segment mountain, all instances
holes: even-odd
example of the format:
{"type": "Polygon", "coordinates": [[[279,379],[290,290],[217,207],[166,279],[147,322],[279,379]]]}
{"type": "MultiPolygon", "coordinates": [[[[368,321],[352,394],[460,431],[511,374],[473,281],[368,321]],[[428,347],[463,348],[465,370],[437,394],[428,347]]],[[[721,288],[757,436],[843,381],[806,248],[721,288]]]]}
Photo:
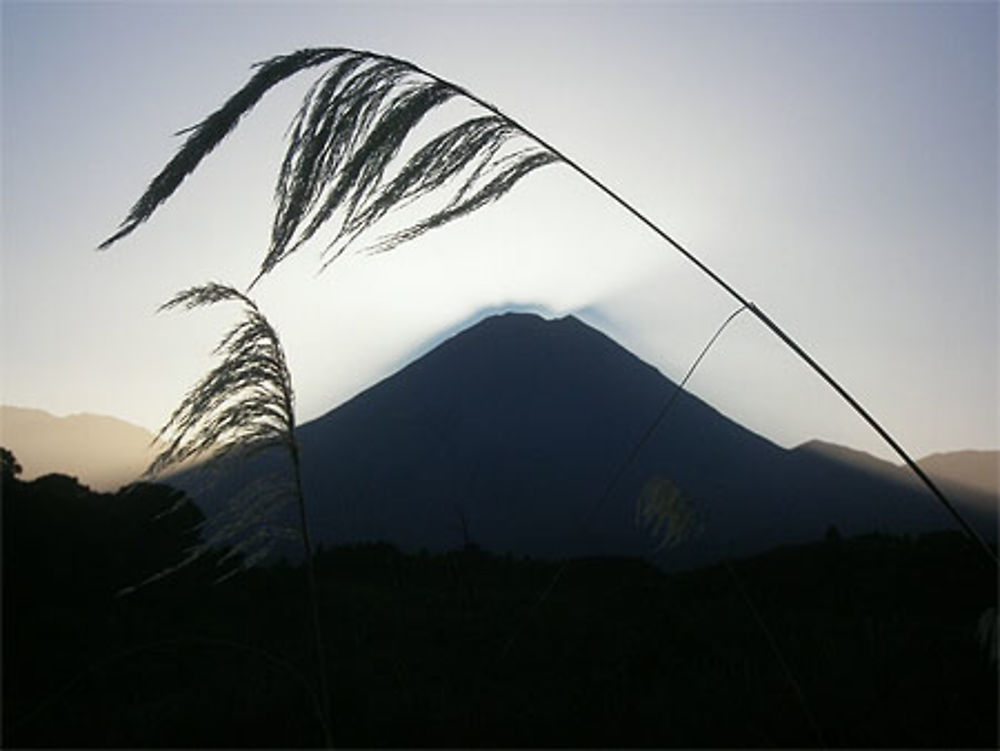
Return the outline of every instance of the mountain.
{"type": "Polygon", "coordinates": [[[911,471],[904,467],[893,464],[866,452],[837,444],[819,440],[811,440],[796,447],[793,451],[817,455],[838,463],[848,465],[867,472],[884,476],[900,479],[911,471]]]}
{"type": "MultiPolygon", "coordinates": [[[[996,509],[1000,499],[1000,451],[980,451],[967,450],[932,454],[915,462],[949,498],[955,498],[965,506],[996,509]]],[[[906,465],[890,463],[866,453],[835,444],[814,440],[801,445],[794,450],[820,455],[834,461],[862,469],[869,473],[923,490],[923,484],[906,465]]]]}
{"type": "Polygon", "coordinates": [[[924,471],[936,478],[994,496],[1000,496],[1000,451],[976,451],[968,450],[933,454],[921,459],[918,463],[924,471]]]}
{"type": "MultiPolygon", "coordinates": [[[[571,317],[549,321],[534,315],[509,313],[485,319],[445,341],[433,351],[326,415],[299,428],[303,473],[313,537],[327,544],[385,539],[409,550],[446,550],[471,542],[491,551],[552,557],[576,555],[648,555],[668,567],[688,567],[727,555],[754,552],[780,544],[817,539],[833,524],[845,535],[878,530],[900,532],[950,527],[946,513],[910,482],[811,451],[784,449],[742,427],[690,394],[681,393],[664,421],[611,494],[601,503],[603,489],[675,388],[667,378],[604,335],[571,317]],[[659,477],[678,490],[697,517],[700,536],[658,554],[657,516],[640,519],[638,502],[646,485],[659,477]]],[[[980,507],[975,522],[995,535],[995,517],[980,507]]]]}
{"type": "Polygon", "coordinates": [[[55,472],[74,476],[95,490],[112,491],[134,480],[145,470],[155,453],[151,447],[154,437],[148,430],[112,417],[90,414],[80,414],[58,417],[42,410],[0,405],[0,444],[12,451],[22,467],[24,480],[55,472]]]}

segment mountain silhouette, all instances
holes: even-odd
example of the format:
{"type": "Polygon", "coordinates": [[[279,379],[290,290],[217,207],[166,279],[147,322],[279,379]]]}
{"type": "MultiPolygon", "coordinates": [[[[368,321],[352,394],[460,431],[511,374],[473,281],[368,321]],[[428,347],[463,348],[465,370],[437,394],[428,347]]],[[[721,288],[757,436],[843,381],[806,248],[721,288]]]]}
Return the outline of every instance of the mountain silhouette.
{"type": "MultiPolygon", "coordinates": [[[[916,462],[947,495],[960,501],[963,505],[995,510],[1000,500],[1000,452],[983,450],[963,450],[931,454],[916,462]]],[[[808,452],[822,455],[831,460],[850,465],[891,480],[912,486],[916,489],[922,487],[920,481],[907,466],[893,464],[866,453],[835,444],[814,440],[797,447],[796,451],[808,452]]]]}
{"type": "MultiPolygon", "coordinates": [[[[842,533],[907,532],[951,527],[952,521],[930,496],[906,480],[806,449],[787,450],[746,429],[689,393],[680,393],[668,415],[606,499],[601,494],[675,388],[673,382],[604,335],[572,317],[548,320],[532,314],[508,313],[484,319],[447,340],[426,355],[327,414],[298,428],[312,537],[325,545],[384,540],[408,550],[440,551],[475,544],[487,550],[533,556],[646,555],[667,567],[686,567],[784,544],[819,539],[832,524],[842,533]],[[659,552],[662,532],[639,523],[638,505],[644,486],[657,479],[668,480],[698,516],[699,536],[659,552]]],[[[995,537],[995,509],[970,506],[978,526],[995,537]]]]}
{"type": "Polygon", "coordinates": [[[932,454],[920,460],[922,469],[948,482],[955,483],[994,497],[1000,495],[1000,452],[967,450],[932,454]]]}
{"type": "Polygon", "coordinates": [[[0,443],[13,451],[24,470],[24,479],[29,480],[50,473],[61,473],[77,477],[88,486],[100,491],[113,491],[138,479],[155,455],[154,435],[145,429],[113,417],[85,413],[59,417],[42,410],[2,405],[0,409],[0,443]]]}

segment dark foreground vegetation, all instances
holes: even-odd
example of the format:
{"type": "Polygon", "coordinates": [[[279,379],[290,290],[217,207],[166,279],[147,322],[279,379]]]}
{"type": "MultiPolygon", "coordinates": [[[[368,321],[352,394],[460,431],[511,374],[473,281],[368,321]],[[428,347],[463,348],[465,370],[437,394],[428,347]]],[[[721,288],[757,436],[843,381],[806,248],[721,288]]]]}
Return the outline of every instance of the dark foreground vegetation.
{"type": "MultiPolygon", "coordinates": [[[[316,560],[331,684],[334,743],[351,747],[420,746],[684,746],[997,747],[997,673],[976,632],[982,613],[997,602],[996,570],[957,532],[911,538],[877,535],[842,540],[832,529],[824,541],[671,576],[637,559],[590,559],[569,561],[551,592],[540,602],[561,564],[492,555],[472,548],[443,555],[405,554],[385,544],[321,550],[316,560]]],[[[324,742],[316,705],[314,660],[302,569],[288,564],[250,570],[218,585],[215,560],[203,560],[121,598],[114,593],[177,561],[195,538],[189,528],[201,515],[191,504],[154,520],[179,497],[167,487],[146,484],[116,495],[92,493],[72,479],[55,475],[24,484],[5,471],[3,496],[3,745],[8,747],[305,747],[324,742]]]]}

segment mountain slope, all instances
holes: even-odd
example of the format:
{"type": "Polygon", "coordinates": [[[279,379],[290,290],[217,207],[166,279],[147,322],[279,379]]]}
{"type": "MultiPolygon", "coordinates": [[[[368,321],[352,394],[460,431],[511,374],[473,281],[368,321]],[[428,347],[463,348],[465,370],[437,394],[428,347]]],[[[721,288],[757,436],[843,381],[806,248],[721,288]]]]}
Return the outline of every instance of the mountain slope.
{"type": "Polygon", "coordinates": [[[89,414],[80,414],[58,417],[42,410],[0,405],[0,444],[11,450],[23,468],[23,476],[26,481],[45,474],[56,472],[74,476],[95,490],[112,491],[136,479],[145,469],[154,454],[151,444],[155,436],[145,429],[112,417],[89,414]]]}
{"type": "MultiPolygon", "coordinates": [[[[966,450],[933,454],[916,461],[918,465],[945,494],[967,509],[992,510],[995,515],[1000,501],[1000,452],[966,450]]],[[[863,452],[820,441],[810,441],[796,448],[796,452],[815,454],[839,463],[861,469],[870,474],[910,486],[916,491],[924,492],[922,483],[905,464],[896,465],[863,452]]]]}
{"type": "Polygon", "coordinates": [[[963,486],[995,497],[1000,495],[1000,452],[994,451],[966,451],[936,453],[923,458],[918,463],[924,471],[941,480],[963,486]]]}
{"type": "MultiPolygon", "coordinates": [[[[759,551],[776,544],[817,538],[833,523],[845,534],[878,530],[902,532],[947,527],[951,522],[939,507],[903,477],[884,476],[807,452],[785,450],[742,427],[685,392],[611,497],[597,505],[610,478],[675,387],[659,372],[573,317],[549,321],[533,315],[505,314],[482,321],[334,411],[300,428],[305,483],[316,537],[327,542],[385,539],[409,549],[437,550],[458,547],[470,540],[490,550],[536,555],[651,554],[658,539],[636,525],[636,503],[645,484],[654,477],[668,477],[693,503],[705,530],[699,538],[661,556],[665,565],[689,566],[727,554],[759,551]]],[[[989,533],[992,522],[988,513],[974,520],[989,533]]]]}
{"type": "MultiPolygon", "coordinates": [[[[324,544],[384,540],[409,550],[446,551],[472,542],[491,551],[551,557],[586,555],[647,555],[668,567],[688,567],[720,558],[818,538],[833,524],[845,535],[874,531],[903,532],[951,527],[951,520],[936,502],[906,476],[800,448],[790,452],[745,429],[695,397],[682,392],[667,417],[608,498],[600,500],[613,475],[676,387],[668,379],[602,334],[571,317],[550,321],[528,314],[506,314],[482,320],[337,409],[299,428],[304,482],[313,537],[324,544]],[[700,520],[701,535],[673,549],[656,552],[662,533],[638,522],[638,502],[645,485],[661,477],[680,490],[700,520]]],[[[983,532],[995,537],[995,505],[966,506],[983,532]]],[[[259,462],[243,479],[270,469],[259,462]]],[[[217,488],[219,498],[233,488],[217,488]]]]}

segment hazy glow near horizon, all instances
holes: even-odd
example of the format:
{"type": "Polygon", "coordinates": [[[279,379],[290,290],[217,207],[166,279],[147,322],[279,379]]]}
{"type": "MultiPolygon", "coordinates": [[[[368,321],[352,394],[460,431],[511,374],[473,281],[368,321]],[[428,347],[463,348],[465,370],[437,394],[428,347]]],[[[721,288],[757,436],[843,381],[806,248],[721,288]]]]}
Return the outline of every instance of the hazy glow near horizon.
{"type": "MultiPolygon", "coordinates": [[[[155,429],[208,364],[207,355],[234,311],[154,315],[155,307],[177,290],[212,279],[243,285],[253,276],[269,238],[273,182],[284,147],[283,135],[310,75],[271,92],[149,223],[108,253],[93,253],[177,146],[169,134],[201,119],[247,79],[249,63],[306,46],[352,45],[402,56],[468,87],[532,128],[617,190],[777,319],[917,455],[950,449],[998,447],[997,8],[995,4],[363,4],[45,4],[6,2],[2,7],[2,375],[0,401],[58,412],[105,412],[155,429]]],[[[318,249],[306,249],[259,284],[259,302],[282,333],[299,393],[300,419],[313,418],[381,379],[484,310],[533,307],[550,315],[577,314],[677,380],[734,304],[692,267],[568,169],[557,165],[530,176],[497,205],[381,257],[344,257],[319,276],[318,249]]],[[[818,436],[887,454],[854,415],[760,326],[744,315],[712,352],[690,387],[728,415],[786,446],[818,436]]]]}

